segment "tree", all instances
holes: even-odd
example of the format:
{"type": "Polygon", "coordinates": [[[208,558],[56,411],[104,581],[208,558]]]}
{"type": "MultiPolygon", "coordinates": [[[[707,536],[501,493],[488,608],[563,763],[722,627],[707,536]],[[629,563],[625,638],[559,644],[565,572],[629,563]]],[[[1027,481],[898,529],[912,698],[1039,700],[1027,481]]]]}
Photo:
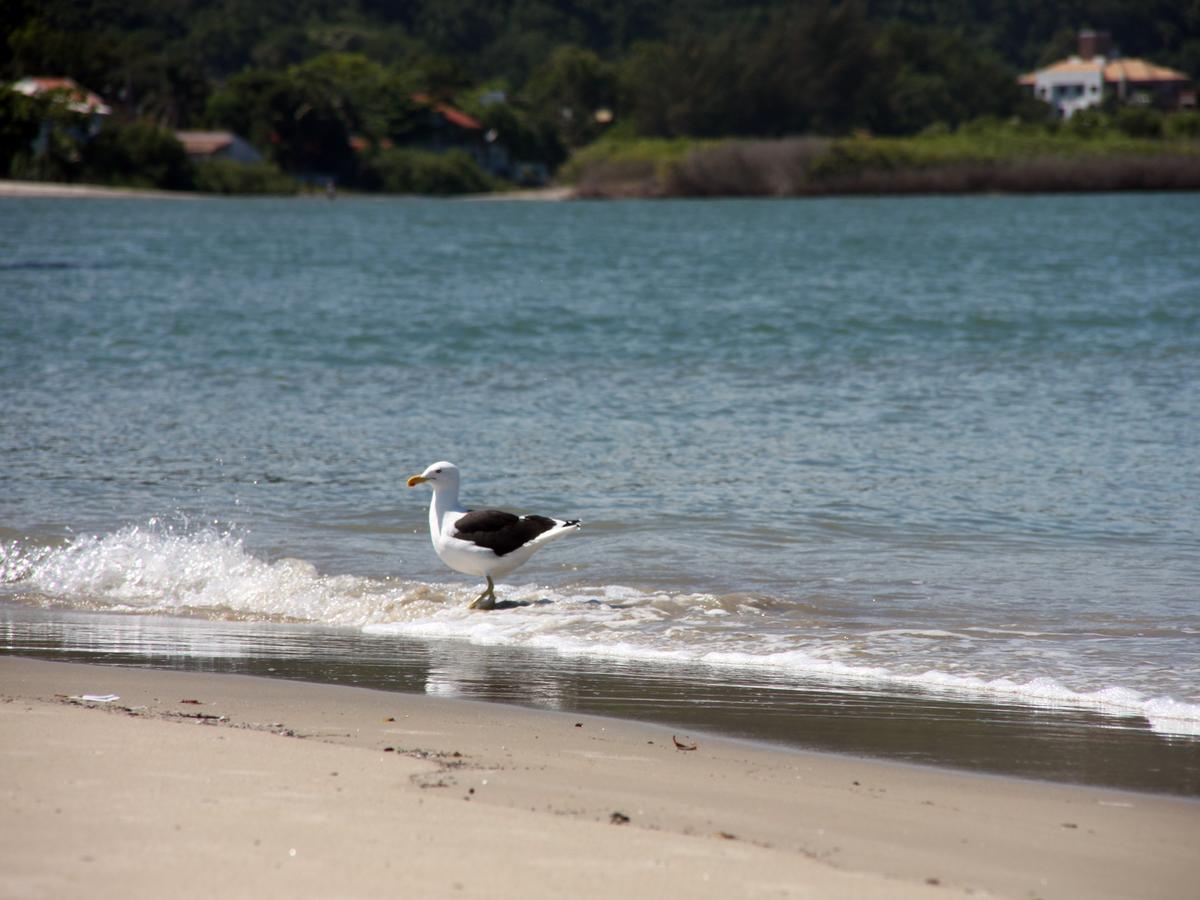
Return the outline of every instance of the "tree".
{"type": "Polygon", "coordinates": [[[147,121],[142,120],[126,123],[108,122],[95,137],[84,144],[81,152],[82,176],[85,180],[177,190],[191,188],[193,181],[192,168],[184,149],[172,132],[147,121]]]}
{"type": "Polygon", "coordinates": [[[564,147],[575,148],[595,139],[604,128],[603,117],[596,114],[603,110],[611,111],[616,100],[617,80],[615,71],[592,51],[571,45],[563,45],[556,48],[548,60],[533,73],[523,95],[531,107],[540,111],[541,117],[551,119],[564,147]]]}
{"type": "Polygon", "coordinates": [[[44,121],[50,112],[48,101],[31,98],[12,90],[0,89],[0,175],[11,175],[14,162],[19,158],[29,158],[44,121]]]}
{"type": "Polygon", "coordinates": [[[1020,107],[1022,96],[1011,69],[992,53],[977,47],[957,33],[934,28],[920,28],[906,24],[894,24],[884,30],[877,41],[879,63],[874,82],[875,107],[868,122],[871,128],[882,133],[912,134],[938,121],[952,126],[982,116],[1010,117],[1020,107]]]}
{"type": "Polygon", "coordinates": [[[350,142],[351,130],[336,96],[331,96],[315,79],[298,77],[292,69],[282,73],[259,70],[245,73],[230,80],[225,89],[214,94],[208,105],[208,115],[211,121],[245,135],[256,145],[268,148],[269,156],[285,171],[326,175],[341,175],[352,169],[353,158],[350,142]]]}

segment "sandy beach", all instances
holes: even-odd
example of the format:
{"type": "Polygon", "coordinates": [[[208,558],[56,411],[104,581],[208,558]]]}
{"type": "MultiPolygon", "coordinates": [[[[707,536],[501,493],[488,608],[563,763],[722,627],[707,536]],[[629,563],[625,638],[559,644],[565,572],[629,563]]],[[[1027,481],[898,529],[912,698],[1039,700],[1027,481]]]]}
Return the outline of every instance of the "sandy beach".
{"type": "Polygon", "coordinates": [[[0,198],[119,198],[174,199],[202,196],[193,192],[171,191],[136,188],[122,188],[88,184],[74,184],[51,182],[42,182],[0,179],[0,198]]]}
{"type": "Polygon", "coordinates": [[[0,659],[0,750],[3,754],[5,823],[0,853],[0,895],[8,898],[197,896],[428,897],[855,897],[1170,898],[1190,896],[1200,869],[1193,845],[1200,826],[1200,803],[1166,797],[1000,778],[773,748],[615,720],[476,702],[248,677],[80,665],[7,657],[0,659]],[[116,694],[108,703],[78,699],[116,694]]]}
{"type": "MultiPolygon", "coordinates": [[[[87,184],[74,184],[0,179],[0,198],[56,198],[80,199],[89,198],[182,199],[217,196],[193,191],[172,191],[136,188],[121,188],[87,184]]],[[[463,196],[454,199],[493,201],[561,201],[575,198],[575,191],[572,187],[553,186],[542,188],[533,188],[463,196]]],[[[398,196],[378,194],[361,196],[398,196]]]]}

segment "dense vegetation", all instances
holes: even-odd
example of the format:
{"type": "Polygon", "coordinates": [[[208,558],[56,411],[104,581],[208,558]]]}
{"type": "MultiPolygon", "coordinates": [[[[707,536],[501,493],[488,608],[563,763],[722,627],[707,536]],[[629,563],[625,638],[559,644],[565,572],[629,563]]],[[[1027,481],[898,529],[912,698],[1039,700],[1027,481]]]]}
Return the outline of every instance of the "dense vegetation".
{"type": "MultiPolygon", "coordinates": [[[[765,138],[802,134],[906,136],[937,127],[953,130],[982,116],[1042,120],[1046,110],[1016,89],[1016,73],[1073,51],[1078,27],[1109,29],[1121,51],[1200,75],[1200,4],[1192,0],[981,0],[969,4],[942,0],[342,0],[9,0],[0,7],[0,78],[65,74],[103,95],[122,122],[104,148],[60,148],[59,158],[34,162],[21,156],[18,137],[31,112],[0,104],[0,168],[47,177],[99,177],[238,189],[229,172],[195,173],[179,167],[147,128],[228,128],[245,135],[282,171],[327,173],[368,190],[483,189],[493,183],[467,159],[433,160],[419,151],[429,112],[415,97],[452,101],[497,135],[515,158],[555,168],[577,149],[598,139],[765,138]]],[[[273,184],[272,169],[248,178],[273,184]]]]}

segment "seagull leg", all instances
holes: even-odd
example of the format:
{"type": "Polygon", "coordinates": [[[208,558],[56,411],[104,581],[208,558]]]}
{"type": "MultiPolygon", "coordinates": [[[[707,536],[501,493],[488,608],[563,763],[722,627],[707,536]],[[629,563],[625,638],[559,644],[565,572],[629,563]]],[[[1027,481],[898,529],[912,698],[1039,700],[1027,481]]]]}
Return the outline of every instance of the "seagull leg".
{"type": "Polygon", "coordinates": [[[494,583],[491,576],[485,576],[487,579],[487,587],[478,597],[469,604],[469,609],[491,610],[495,605],[494,583]]]}

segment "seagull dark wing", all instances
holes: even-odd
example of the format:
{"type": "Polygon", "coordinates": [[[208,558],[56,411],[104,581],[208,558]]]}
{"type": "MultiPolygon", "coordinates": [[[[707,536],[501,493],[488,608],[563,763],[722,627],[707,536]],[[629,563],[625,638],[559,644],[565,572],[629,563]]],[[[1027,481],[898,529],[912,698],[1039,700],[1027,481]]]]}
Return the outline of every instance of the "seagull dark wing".
{"type": "Polygon", "coordinates": [[[514,551],[555,526],[555,520],[538,515],[520,516],[500,510],[479,510],[468,512],[455,522],[453,537],[490,549],[500,557],[514,551]]]}

